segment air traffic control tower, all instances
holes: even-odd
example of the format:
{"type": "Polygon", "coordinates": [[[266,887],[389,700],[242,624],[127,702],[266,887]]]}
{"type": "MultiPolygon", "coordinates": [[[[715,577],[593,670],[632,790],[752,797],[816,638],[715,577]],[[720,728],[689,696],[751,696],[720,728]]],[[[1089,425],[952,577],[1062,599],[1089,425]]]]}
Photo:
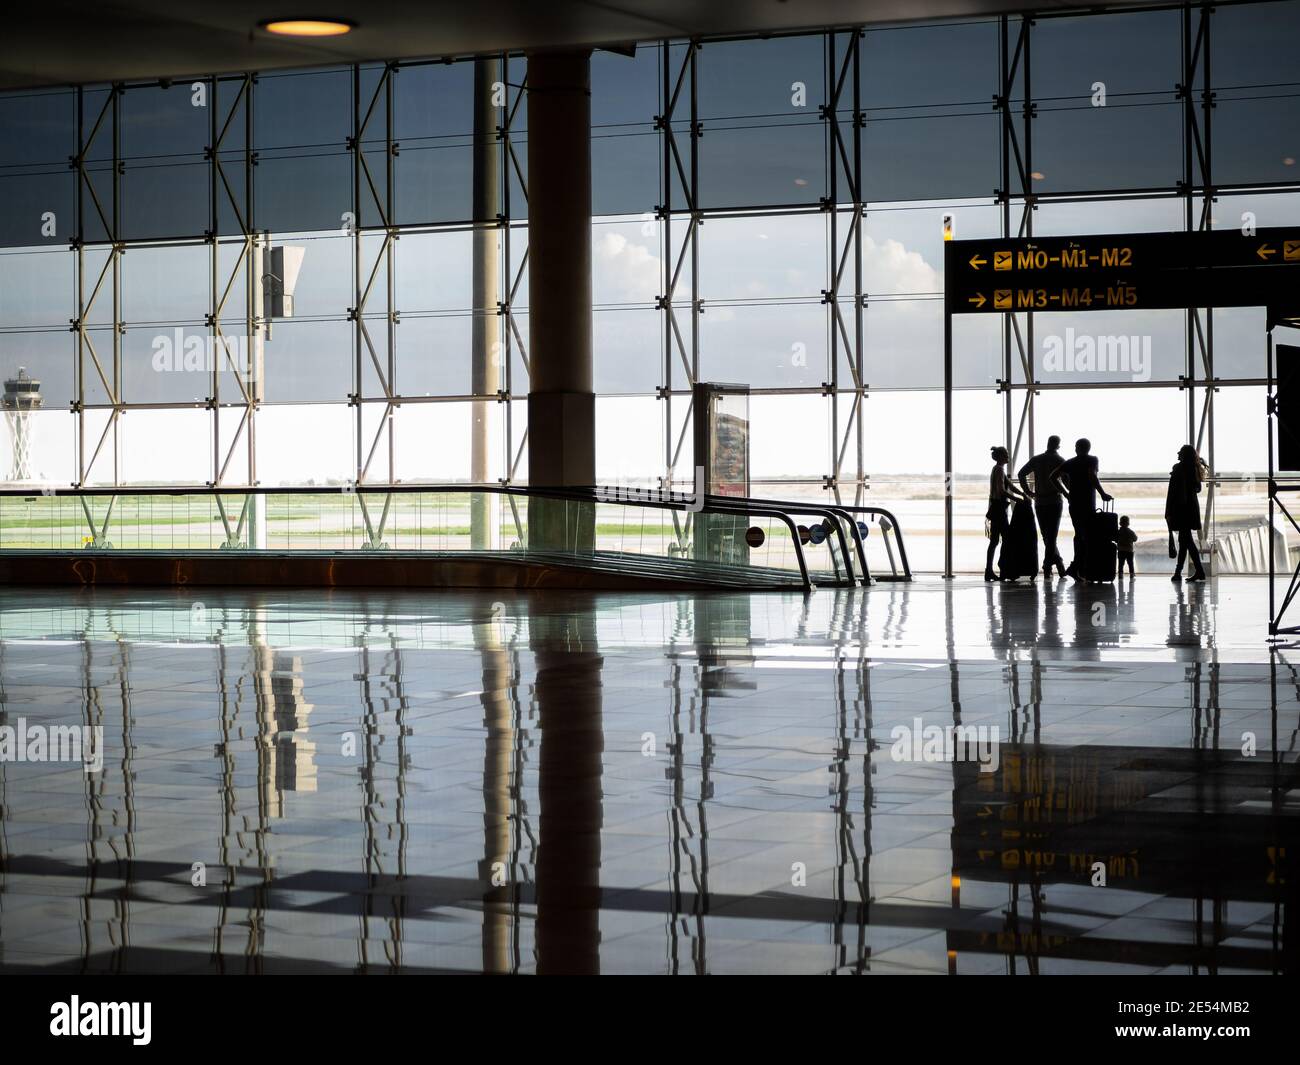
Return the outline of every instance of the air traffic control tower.
{"type": "Polygon", "coordinates": [[[5,379],[2,405],[12,444],[12,464],[8,479],[18,483],[33,480],[31,464],[31,442],[32,436],[31,413],[42,406],[40,381],[29,376],[24,368],[20,367],[15,377],[5,379]]]}

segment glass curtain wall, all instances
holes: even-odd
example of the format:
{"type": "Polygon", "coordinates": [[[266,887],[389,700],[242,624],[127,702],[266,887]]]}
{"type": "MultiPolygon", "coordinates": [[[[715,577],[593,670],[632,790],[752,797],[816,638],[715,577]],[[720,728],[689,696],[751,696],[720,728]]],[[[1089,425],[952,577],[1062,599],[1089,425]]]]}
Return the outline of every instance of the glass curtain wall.
{"type": "MultiPolygon", "coordinates": [[[[689,488],[693,472],[691,391],[698,380],[750,386],[752,493],[888,505],[902,521],[914,569],[937,571],[943,564],[943,247],[946,218],[957,238],[1300,224],[1300,84],[1289,51],[1300,36],[1300,1],[1266,3],[1174,6],[1103,14],[995,18],[780,36],[641,44],[632,56],[598,52],[592,57],[593,273],[599,479],[689,488]]],[[[527,472],[527,62],[505,55],[488,60],[406,62],[156,83],[31,90],[0,95],[0,372],[39,380],[39,406],[7,413],[0,431],[0,475],[10,486],[273,485],[520,480],[527,472]]],[[[1214,470],[1206,532],[1243,569],[1266,516],[1263,309],[961,316],[954,320],[955,567],[981,569],[988,447],[1005,442],[1019,465],[1051,435],[1091,437],[1103,474],[1149,550],[1163,549],[1163,482],[1180,443],[1195,442],[1214,470]],[[1072,358],[1082,338],[1124,338],[1132,352],[1126,367],[1072,358]]]]}

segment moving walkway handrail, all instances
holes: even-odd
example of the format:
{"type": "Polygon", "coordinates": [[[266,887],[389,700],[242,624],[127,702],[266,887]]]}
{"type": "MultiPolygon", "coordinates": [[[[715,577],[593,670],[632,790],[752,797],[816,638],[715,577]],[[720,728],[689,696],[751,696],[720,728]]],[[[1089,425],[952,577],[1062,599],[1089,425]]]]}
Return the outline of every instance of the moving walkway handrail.
{"type": "Polygon", "coordinates": [[[904,580],[911,581],[913,577],[908,560],[903,532],[900,524],[893,512],[883,507],[869,506],[852,506],[846,505],[840,508],[852,514],[865,514],[874,515],[886,519],[889,523],[889,529],[893,532],[899,551],[904,580]]]}
{"type": "MultiPolygon", "coordinates": [[[[664,508],[678,511],[701,512],[750,516],[756,515],[776,518],[786,525],[791,534],[803,584],[808,591],[814,587],[808,568],[797,524],[790,515],[789,509],[765,501],[714,496],[707,496],[701,508],[695,501],[682,498],[667,498],[648,490],[598,486],[587,487],[494,486],[510,490],[512,494],[537,494],[546,498],[570,499],[574,501],[609,504],[629,504],[664,508]]],[[[828,514],[824,509],[800,504],[792,511],[796,514],[828,514]]],[[[851,568],[848,577],[852,582],[851,568]]]]}
{"type": "MultiPolygon", "coordinates": [[[[785,513],[801,516],[813,515],[824,519],[824,526],[828,533],[833,530],[839,543],[846,570],[845,579],[841,582],[836,574],[836,584],[854,585],[858,582],[853,570],[852,555],[835,507],[804,503],[778,503],[777,507],[785,513]]],[[[727,499],[736,505],[737,511],[743,511],[753,507],[756,503],[769,504],[767,500],[760,501],[747,498],[707,496],[709,505],[717,505],[721,499],[727,499]]],[[[865,556],[855,525],[850,518],[849,523],[854,535],[855,544],[865,583],[867,579],[867,568],[865,556]]],[[[832,562],[836,561],[832,550],[832,562]]]]}
{"type": "MultiPolygon", "coordinates": [[[[911,581],[913,577],[908,559],[901,525],[892,511],[882,507],[841,504],[833,504],[833,509],[843,512],[847,515],[858,514],[875,515],[887,519],[897,541],[904,580],[911,581]]],[[[763,503],[771,503],[777,506],[793,508],[804,505],[794,501],[763,499],[763,503]]],[[[852,522],[852,527],[857,530],[856,522],[852,522]]]]}
{"type": "MultiPolygon", "coordinates": [[[[836,566],[835,585],[856,584],[847,541],[839,522],[835,520],[835,508],[809,502],[775,503],[750,497],[725,496],[710,494],[704,498],[710,512],[739,514],[762,513],[761,507],[773,508],[787,515],[814,515],[827,520],[827,531],[833,528],[839,540],[846,570],[845,580],[840,580],[836,566]]],[[[652,499],[655,491],[624,487],[587,486],[563,491],[593,492],[601,502],[623,502],[625,494],[635,498],[637,493],[650,492],[652,499]]],[[[865,574],[866,561],[859,542],[859,557],[865,574]]],[[[850,526],[856,531],[856,527],[849,518],[850,526]]],[[[836,561],[832,551],[832,562],[836,561]]],[[[673,493],[679,499],[681,494],[673,493]]]]}
{"type": "MultiPolygon", "coordinates": [[[[569,487],[513,486],[488,486],[513,494],[587,502],[595,504],[627,504],[680,511],[763,516],[779,519],[790,532],[802,581],[806,590],[814,589],[796,522],[785,509],[765,501],[708,496],[702,506],[682,498],[666,498],[653,492],[609,487],[569,487]]],[[[808,509],[801,505],[794,513],[824,513],[819,509],[808,509]]]]}
{"type": "MultiPolygon", "coordinates": [[[[790,533],[802,585],[807,592],[814,588],[796,522],[784,508],[766,501],[706,498],[702,504],[682,498],[659,498],[622,489],[571,488],[496,484],[432,484],[405,482],[396,484],[365,484],[270,486],[262,485],[165,485],[61,487],[0,487],[0,497],[34,498],[38,496],[64,498],[139,496],[181,497],[188,496],[310,495],[405,494],[459,494],[488,493],[513,497],[534,498],[597,504],[623,504],[665,510],[753,515],[773,518],[785,525],[790,533]]],[[[820,508],[796,504],[796,513],[829,513],[820,508]]]]}
{"type": "Polygon", "coordinates": [[[856,521],[852,518],[847,509],[835,504],[818,504],[807,502],[791,501],[755,500],[749,497],[723,497],[710,495],[706,497],[711,503],[723,501],[747,505],[757,502],[775,505],[790,513],[802,515],[814,514],[828,519],[824,526],[828,532],[833,528],[839,540],[847,568],[847,584],[855,584],[850,556],[841,521],[847,523],[851,531],[862,574],[861,583],[867,586],[872,582],[862,537],[856,521]]]}

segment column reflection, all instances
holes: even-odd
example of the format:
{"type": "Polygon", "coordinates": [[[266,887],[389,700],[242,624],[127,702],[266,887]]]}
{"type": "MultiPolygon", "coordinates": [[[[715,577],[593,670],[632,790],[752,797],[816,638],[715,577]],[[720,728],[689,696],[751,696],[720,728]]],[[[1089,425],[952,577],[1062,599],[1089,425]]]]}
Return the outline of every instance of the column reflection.
{"type": "Polygon", "coordinates": [[[602,672],[604,661],[597,649],[595,610],[589,597],[575,597],[565,604],[552,595],[543,606],[540,598],[532,600],[530,641],[535,667],[534,694],[541,737],[537,776],[540,809],[536,872],[536,948],[538,973],[599,973],[600,964],[600,862],[601,858],[603,726],[602,721],[602,672]]]}

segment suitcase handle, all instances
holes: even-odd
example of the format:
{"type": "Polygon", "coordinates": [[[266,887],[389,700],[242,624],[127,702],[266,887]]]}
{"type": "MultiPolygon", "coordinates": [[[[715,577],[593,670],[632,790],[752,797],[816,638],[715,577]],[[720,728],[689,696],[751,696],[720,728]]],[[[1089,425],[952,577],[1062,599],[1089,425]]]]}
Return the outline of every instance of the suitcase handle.
{"type": "Polygon", "coordinates": [[[1102,506],[1098,508],[1097,513],[1114,512],[1114,498],[1110,499],[1112,500],[1102,501],[1102,506]]]}

